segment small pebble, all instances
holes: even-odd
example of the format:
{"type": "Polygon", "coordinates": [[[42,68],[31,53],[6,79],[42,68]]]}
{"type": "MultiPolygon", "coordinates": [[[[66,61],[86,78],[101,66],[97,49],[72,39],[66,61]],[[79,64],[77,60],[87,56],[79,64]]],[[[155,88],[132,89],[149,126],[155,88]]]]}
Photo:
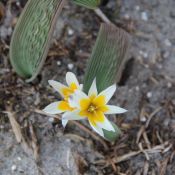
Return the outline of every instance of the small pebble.
{"type": "Polygon", "coordinates": [[[147,94],[147,98],[151,98],[152,96],[152,92],[148,92],[147,94]]]}
{"type": "Polygon", "coordinates": [[[66,138],[65,141],[67,144],[71,142],[72,141],[68,138],[66,138]]]}
{"type": "Polygon", "coordinates": [[[169,126],[171,122],[170,119],[165,119],[163,123],[164,126],[168,127],[169,126]]]}
{"type": "Polygon", "coordinates": [[[141,50],[139,51],[140,55],[141,55],[145,58],[148,58],[148,53],[141,50]]]}
{"type": "Polygon", "coordinates": [[[125,14],[124,17],[126,19],[130,19],[130,18],[129,14],[125,14]]]}
{"type": "Polygon", "coordinates": [[[147,87],[147,84],[145,82],[142,86],[143,88],[147,87]]]}
{"type": "Polygon", "coordinates": [[[57,61],[57,65],[60,66],[61,65],[61,61],[57,61]]]}
{"type": "Polygon", "coordinates": [[[19,6],[20,6],[20,2],[16,2],[16,5],[19,6]]]}
{"type": "Polygon", "coordinates": [[[73,30],[69,28],[68,31],[68,35],[71,36],[74,34],[74,30],[73,30]]]}
{"type": "Polygon", "coordinates": [[[148,69],[149,67],[149,65],[148,64],[143,65],[146,66],[144,67],[148,69]]]}
{"type": "Polygon", "coordinates": [[[172,83],[170,82],[168,82],[167,85],[168,88],[171,88],[172,87],[172,83]]]}
{"type": "Polygon", "coordinates": [[[141,122],[146,122],[146,117],[145,116],[141,116],[140,119],[141,122]]]}
{"type": "Polygon", "coordinates": [[[68,69],[72,70],[74,66],[71,62],[69,65],[68,63],[68,69]]]}
{"type": "Polygon", "coordinates": [[[170,54],[167,50],[164,54],[163,52],[163,58],[168,58],[170,54]]]}
{"type": "Polygon", "coordinates": [[[7,30],[8,37],[9,36],[12,34],[12,28],[10,26],[7,30]]]}
{"type": "Polygon", "coordinates": [[[135,87],[136,91],[139,91],[140,90],[139,86],[137,86],[135,87]]]}
{"type": "Polygon", "coordinates": [[[16,171],[17,167],[16,165],[12,165],[11,169],[12,171],[16,171]]]}
{"type": "Polygon", "coordinates": [[[164,67],[160,64],[158,64],[158,68],[161,69],[164,67]]]}
{"type": "Polygon", "coordinates": [[[144,58],[148,58],[148,53],[144,52],[143,55],[144,58]]]}
{"type": "Polygon", "coordinates": [[[2,125],[0,125],[0,129],[4,129],[5,127],[2,125]]]}
{"type": "Polygon", "coordinates": [[[142,12],[141,15],[141,19],[145,21],[148,21],[148,16],[147,12],[142,12]]]}
{"type": "Polygon", "coordinates": [[[172,44],[169,39],[166,39],[164,42],[166,46],[172,46],[172,44]]]}
{"type": "Polygon", "coordinates": [[[51,117],[47,120],[51,123],[53,123],[55,121],[54,117],[51,117]]]}
{"type": "Polygon", "coordinates": [[[135,6],[135,8],[138,12],[140,10],[140,6],[136,5],[138,6],[135,6]]]}
{"type": "Polygon", "coordinates": [[[173,105],[175,105],[175,100],[172,100],[173,105]]]}
{"type": "Polygon", "coordinates": [[[133,89],[129,89],[129,93],[132,93],[133,91],[133,89]]]}
{"type": "Polygon", "coordinates": [[[21,157],[17,157],[18,161],[21,161],[22,160],[21,157]]]}

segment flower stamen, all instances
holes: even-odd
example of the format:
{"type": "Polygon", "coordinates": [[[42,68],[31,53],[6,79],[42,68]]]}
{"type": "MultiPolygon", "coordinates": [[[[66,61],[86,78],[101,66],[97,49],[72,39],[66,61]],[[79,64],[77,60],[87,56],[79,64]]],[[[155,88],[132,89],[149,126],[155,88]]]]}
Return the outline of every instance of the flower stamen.
{"type": "Polygon", "coordinates": [[[88,112],[93,113],[96,111],[97,107],[95,105],[91,104],[90,104],[87,110],[88,112]]]}

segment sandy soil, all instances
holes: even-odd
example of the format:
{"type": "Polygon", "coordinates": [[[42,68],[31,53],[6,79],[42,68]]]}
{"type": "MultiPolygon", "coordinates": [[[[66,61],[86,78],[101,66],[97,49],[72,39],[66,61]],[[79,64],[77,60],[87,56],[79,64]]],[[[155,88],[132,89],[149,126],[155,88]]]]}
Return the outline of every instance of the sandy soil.
{"type": "Polygon", "coordinates": [[[92,175],[113,175],[117,174],[122,175],[175,175],[174,143],[175,135],[175,71],[174,67],[175,63],[175,34],[174,30],[175,26],[174,0],[128,0],[119,1],[110,0],[107,5],[101,7],[102,11],[108,16],[110,20],[118,26],[129,32],[132,38],[128,59],[120,81],[118,85],[118,89],[111,103],[121,106],[129,110],[127,113],[121,116],[112,116],[110,117],[115,123],[119,125],[123,133],[120,139],[114,143],[110,143],[98,138],[98,140],[94,137],[93,132],[88,133],[83,126],[89,127],[86,122],[80,124],[70,123],[64,131],[59,121],[49,122],[50,117],[39,113],[41,109],[51,102],[60,98],[48,85],[47,80],[53,79],[64,82],[65,72],[70,71],[76,73],[80,81],[82,81],[87,64],[86,64],[96,39],[101,20],[93,11],[70,4],[67,5],[58,21],[51,48],[48,55],[46,62],[40,74],[34,82],[28,84],[16,75],[9,62],[9,44],[14,25],[17,17],[21,12],[26,2],[23,0],[18,1],[14,0],[10,8],[6,1],[2,1],[6,10],[4,15],[2,15],[0,26],[0,175],[22,174],[29,175],[43,174],[46,175],[75,175],[79,174],[92,175]],[[25,140],[22,144],[18,144],[7,116],[3,111],[12,111],[20,126],[25,140]]]}

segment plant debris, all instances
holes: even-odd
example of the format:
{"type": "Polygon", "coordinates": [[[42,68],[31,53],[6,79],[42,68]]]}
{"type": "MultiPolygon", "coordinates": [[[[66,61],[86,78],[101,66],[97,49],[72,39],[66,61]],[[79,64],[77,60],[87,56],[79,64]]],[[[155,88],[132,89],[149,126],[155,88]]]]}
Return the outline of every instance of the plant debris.
{"type": "Polygon", "coordinates": [[[107,18],[97,12],[92,11],[68,3],[65,10],[59,20],[54,38],[45,64],[42,71],[35,81],[29,84],[16,75],[9,62],[9,47],[11,35],[17,20],[22,11],[27,0],[2,0],[3,7],[0,8],[0,100],[0,167],[2,175],[11,174],[24,174],[35,175],[39,172],[45,174],[54,174],[65,175],[80,174],[93,175],[97,174],[106,175],[144,175],[175,175],[175,92],[174,88],[175,84],[175,58],[174,41],[175,35],[174,31],[175,25],[174,5],[174,0],[164,1],[151,1],[147,0],[141,1],[115,0],[111,0],[104,6],[100,8],[107,18]],[[89,129],[87,123],[71,122],[65,130],[62,126],[58,116],[45,116],[41,111],[46,105],[55,100],[60,100],[60,96],[54,96],[53,90],[48,85],[48,79],[54,79],[63,82],[63,78],[65,74],[69,69],[77,75],[79,80],[83,82],[87,62],[95,42],[100,23],[107,20],[129,32],[132,36],[131,48],[128,54],[129,57],[127,69],[123,69],[121,76],[122,83],[118,86],[117,92],[111,102],[111,104],[119,105],[125,107],[129,111],[124,115],[109,118],[121,128],[122,132],[122,136],[114,143],[109,143],[89,129]],[[67,157],[71,158],[67,163],[67,157]],[[142,13],[146,11],[146,16],[142,13]],[[73,35],[69,30],[73,30],[73,35]]]}

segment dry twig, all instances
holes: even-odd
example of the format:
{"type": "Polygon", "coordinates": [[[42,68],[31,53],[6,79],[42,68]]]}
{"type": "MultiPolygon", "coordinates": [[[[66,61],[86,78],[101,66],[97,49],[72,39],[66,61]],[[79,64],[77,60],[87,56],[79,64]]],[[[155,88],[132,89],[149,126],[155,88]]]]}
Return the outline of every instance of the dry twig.
{"type": "Polygon", "coordinates": [[[102,21],[108,24],[112,24],[112,23],[102,11],[98,8],[94,10],[96,11],[95,12],[102,20],[102,21]]]}
{"type": "Polygon", "coordinates": [[[169,159],[169,157],[164,160],[163,161],[161,164],[160,169],[160,175],[165,175],[166,173],[167,166],[169,159]]]}
{"type": "Polygon", "coordinates": [[[149,164],[147,160],[144,164],[143,173],[143,175],[148,175],[149,165],[149,164]]]}
{"type": "Polygon", "coordinates": [[[146,160],[150,160],[149,156],[145,150],[143,148],[142,143],[139,143],[139,148],[141,152],[145,155],[146,159],[146,160]]]}
{"type": "Polygon", "coordinates": [[[15,135],[17,142],[20,143],[23,149],[28,155],[33,156],[34,156],[35,160],[38,161],[39,157],[39,147],[37,143],[37,139],[33,129],[33,127],[34,126],[30,125],[30,131],[32,139],[30,141],[30,145],[27,141],[23,135],[22,132],[21,128],[19,124],[16,120],[14,116],[14,113],[12,113],[10,108],[8,108],[7,111],[4,111],[8,116],[10,123],[12,127],[12,129],[15,135]]]}
{"type": "MultiPolygon", "coordinates": [[[[165,149],[167,152],[167,148],[169,148],[172,144],[168,142],[166,142],[163,144],[154,146],[153,148],[149,149],[145,149],[144,152],[147,154],[161,153],[165,153],[165,149]]],[[[118,163],[129,160],[131,158],[138,155],[143,152],[143,150],[138,150],[140,151],[134,151],[118,157],[113,158],[113,161],[116,163],[118,163]]]]}
{"type": "Polygon", "coordinates": [[[29,128],[31,136],[31,143],[30,141],[33,152],[34,157],[37,162],[39,159],[39,147],[37,138],[32,124],[31,121],[29,124],[29,128]]]}
{"type": "Polygon", "coordinates": [[[161,107],[159,107],[155,109],[149,116],[147,121],[145,125],[145,128],[148,128],[149,124],[151,120],[155,115],[156,114],[163,108],[161,107]]]}

